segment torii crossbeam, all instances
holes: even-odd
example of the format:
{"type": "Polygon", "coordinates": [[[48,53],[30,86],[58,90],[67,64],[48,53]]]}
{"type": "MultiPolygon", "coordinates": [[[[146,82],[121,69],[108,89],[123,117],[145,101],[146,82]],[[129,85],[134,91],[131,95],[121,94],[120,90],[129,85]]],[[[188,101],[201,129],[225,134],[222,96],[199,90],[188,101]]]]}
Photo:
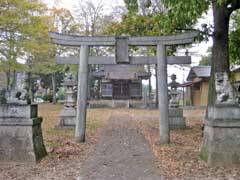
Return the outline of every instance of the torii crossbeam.
{"type": "Polygon", "coordinates": [[[126,37],[117,37],[101,36],[95,37],[72,35],[68,35],[50,32],[49,35],[55,44],[67,46],[76,46],[81,47],[80,55],[80,59],[77,57],[56,57],[57,64],[79,64],[78,90],[77,103],[77,113],[75,135],[76,142],[85,142],[86,114],[87,94],[88,64],[130,64],[157,64],[158,80],[158,97],[160,116],[159,122],[160,126],[160,143],[169,143],[169,133],[168,110],[168,100],[167,77],[167,64],[191,64],[191,56],[177,56],[179,57],[172,56],[166,57],[166,46],[189,44],[193,42],[195,37],[198,36],[198,32],[189,32],[175,35],[161,36],[126,37]],[[157,57],[130,57],[128,50],[129,46],[157,46],[157,57]],[[115,57],[89,57],[89,46],[115,46],[115,57]]]}

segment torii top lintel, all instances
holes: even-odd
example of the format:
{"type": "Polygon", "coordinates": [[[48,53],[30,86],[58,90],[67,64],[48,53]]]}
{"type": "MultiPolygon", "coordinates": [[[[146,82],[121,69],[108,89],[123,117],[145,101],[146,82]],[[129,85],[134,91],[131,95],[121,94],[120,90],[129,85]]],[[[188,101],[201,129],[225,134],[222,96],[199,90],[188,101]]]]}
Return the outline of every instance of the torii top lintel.
{"type": "Polygon", "coordinates": [[[93,46],[115,46],[118,40],[120,40],[124,39],[124,40],[127,45],[140,46],[155,46],[159,44],[168,45],[175,45],[188,44],[193,42],[195,37],[199,34],[197,31],[191,31],[193,32],[188,32],[180,34],[173,35],[159,36],[152,36],[132,37],[122,36],[118,37],[112,36],[88,36],[70,35],[62,34],[51,32],[49,32],[49,35],[52,39],[54,43],[59,45],[76,46],[86,45],[93,46]]]}

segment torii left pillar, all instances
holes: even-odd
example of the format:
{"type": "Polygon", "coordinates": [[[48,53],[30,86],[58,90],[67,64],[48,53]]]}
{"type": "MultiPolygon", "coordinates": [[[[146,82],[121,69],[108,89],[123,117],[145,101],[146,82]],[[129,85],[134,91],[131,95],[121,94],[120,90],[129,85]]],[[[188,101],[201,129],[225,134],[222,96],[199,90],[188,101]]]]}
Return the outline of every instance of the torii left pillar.
{"type": "Polygon", "coordinates": [[[78,74],[78,84],[77,103],[77,114],[76,118],[75,135],[75,141],[78,142],[85,142],[85,138],[86,120],[86,109],[87,104],[88,78],[88,61],[89,47],[86,45],[82,45],[80,51],[79,67],[78,74]]]}
{"type": "Polygon", "coordinates": [[[158,99],[160,116],[159,123],[159,132],[160,138],[159,143],[162,144],[168,144],[170,141],[169,135],[169,131],[168,108],[168,91],[167,74],[166,47],[166,46],[162,44],[158,44],[157,47],[157,73],[158,95],[158,99]]]}

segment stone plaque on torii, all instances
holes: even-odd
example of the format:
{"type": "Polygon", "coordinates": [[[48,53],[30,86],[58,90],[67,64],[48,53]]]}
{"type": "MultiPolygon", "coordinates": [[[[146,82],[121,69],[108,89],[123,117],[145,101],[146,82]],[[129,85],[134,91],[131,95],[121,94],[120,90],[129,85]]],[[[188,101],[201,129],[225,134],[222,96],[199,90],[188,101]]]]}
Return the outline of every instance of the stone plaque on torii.
{"type": "Polygon", "coordinates": [[[168,99],[167,69],[167,64],[191,64],[191,56],[166,56],[166,46],[189,44],[193,42],[198,33],[196,32],[189,32],[176,35],[160,36],[127,37],[116,37],[102,36],[96,37],[72,35],[68,35],[50,32],[49,35],[55,44],[69,46],[76,46],[81,47],[80,54],[80,58],[76,57],[56,57],[57,64],[79,64],[77,104],[77,114],[75,132],[75,138],[77,142],[85,142],[86,115],[88,68],[88,64],[124,64],[128,65],[145,64],[157,64],[158,82],[158,96],[160,116],[159,122],[160,126],[160,143],[169,143],[168,99]],[[157,46],[157,56],[145,57],[130,57],[128,50],[129,46],[157,46]],[[115,46],[115,57],[109,57],[89,56],[89,46],[115,46]]]}

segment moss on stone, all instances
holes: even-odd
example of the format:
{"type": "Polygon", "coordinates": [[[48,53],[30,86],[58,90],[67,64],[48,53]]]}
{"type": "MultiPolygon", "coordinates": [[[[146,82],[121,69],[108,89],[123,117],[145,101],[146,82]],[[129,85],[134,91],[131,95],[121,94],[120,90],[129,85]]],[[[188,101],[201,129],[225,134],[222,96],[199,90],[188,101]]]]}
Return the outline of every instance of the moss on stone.
{"type": "Polygon", "coordinates": [[[235,153],[236,154],[226,153],[213,152],[209,152],[205,149],[202,149],[199,155],[200,159],[206,162],[211,166],[218,166],[218,165],[222,166],[226,166],[236,164],[240,164],[240,155],[235,153]],[[210,160],[209,157],[209,156],[211,156],[210,160]]]}
{"type": "Polygon", "coordinates": [[[39,122],[41,124],[36,125],[37,127],[34,131],[36,132],[33,132],[33,140],[34,150],[36,158],[37,161],[41,159],[45,156],[47,155],[47,153],[43,140],[42,131],[41,126],[42,118],[34,118],[34,120],[39,122]]]}
{"type": "Polygon", "coordinates": [[[35,117],[37,118],[32,118],[33,125],[40,124],[42,123],[42,118],[40,117],[35,117]]]}
{"type": "Polygon", "coordinates": [[[45,147],[43,143],[43,140],[41,136],[37,136],[36,138],[35,136],[34,143],[34,149],[36,157],[36,160],[39,160],[46,156],[47,154],[45,147]]]}
{"type": "Polygon", "coordinates": [[[240,154],[236,154],[236,153],[232,155],[233,163],[234,164],[240,164],[240,154]]]}
{"type": "Polygon", "coordinates": [[[201,150],[199,156],[201,160],[205,161],[206,163],[208,160],[209,152],[204,148],[202,149],[201,150]]]}

